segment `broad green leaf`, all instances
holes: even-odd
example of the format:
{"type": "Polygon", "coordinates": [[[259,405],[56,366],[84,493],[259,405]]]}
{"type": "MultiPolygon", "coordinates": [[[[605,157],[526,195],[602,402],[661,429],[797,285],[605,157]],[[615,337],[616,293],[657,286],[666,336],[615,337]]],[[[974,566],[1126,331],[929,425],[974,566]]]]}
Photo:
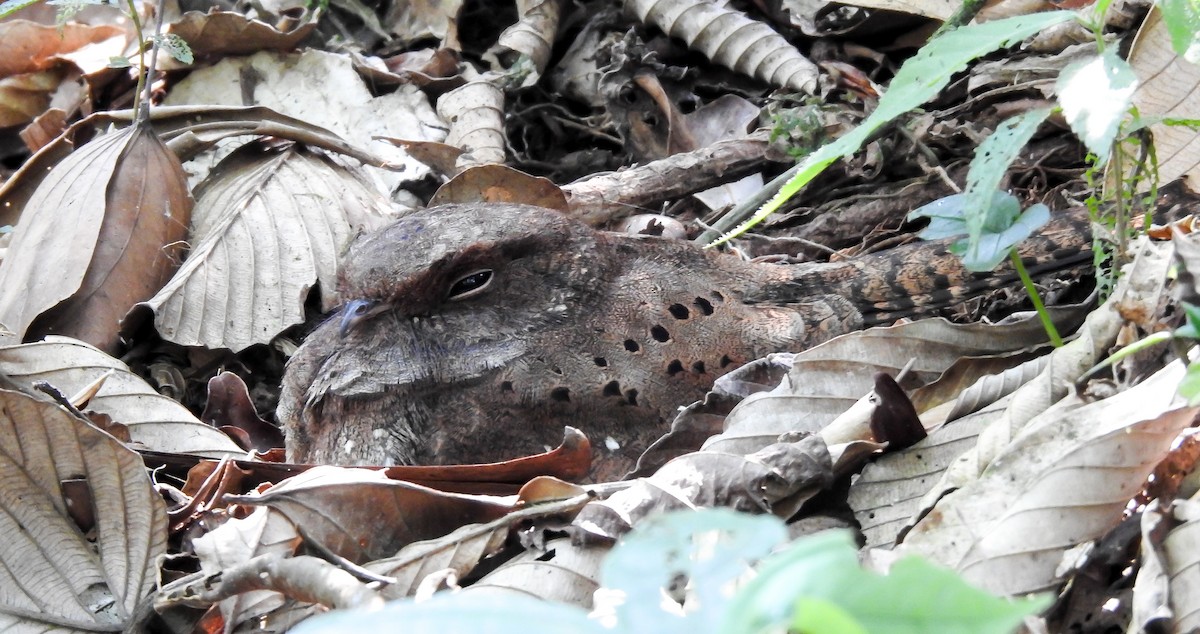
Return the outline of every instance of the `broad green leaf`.
{"type": "Polygon", "coordinates": [[[716,246],[741,234],[771,214],[836,160],[857,151],[878,129],[936,96],[948,83],[954,74],[963,70],[974,59],[1027,38],[1050,26],[1073,19],[1075,14],[1068,11],[1055,11],[1009,18],[966,26],[947,32],[927,44],[900,68],[874,112],[856,128],[832,143],[823,146],[802,161],[795,176],[749,220],[709,246],[716,246]]]}
{"type": "Polygon", "coordinates": [[[1000,231],[985,231],[973,250],[969,242],[965,247],[963,261],[964,265],[969,271],[978,272],[992,271],[1009,253],[1013,247],[1031,235],[1050,220],[1050,211],[1046,205],[1038,203],[1021,212],[1012,220],[1008,222],[1008,227],[1000,231]]]}
{"type": "Polygon", "coordinates": [[[869,634],[867,630],[846,611],[835,603],[823,599],[801,598],[796,604],[794,617],[788,632],[797,632],[801,634],[869,634]]]}
{"type": "Polygon", "coordinates": [[[1060,75],[1056,88],[1064,115],[1073,130],[1085,144],[1089,151],[1098,157],[1102,165],[1109,155],[1121,122],[1129,108],[1138,80],[1128,63],[1118,57],[1113,46],[1099,56],[1074,63],[1065,68],[1060,75]]]}
{"type": "Polygon", "coordinates": [[[1160,0],[1159,7],[1171,38],[1175,52],[1189,62],[1200,65],[1200,0],[1160,0]]]}
{"type": "Polygon", "coordinates": [[[710,509],[666,514],[647,521],[621,540],[605,560],[601,572],[602,586],[623,592],[626,600],[616,610],[617,620],[623,630],[630,632],[676,632],[692,634],[718,631],[719,615],[733,593],[732,583],[749,572],[750,564],[769,553],[774,545],[786,539],[786,527],[774,516],[749,515],[726,509],[710,509]],[[663,605],[664,590],[680,579],[688,579],[699,611],[685,614],[665,611],[663,605]]]}
{"type": "Polygon", "coordinates": [[[1181,381],[1178,388],[1178,393],[1186,399],[1189,407],[1193,407],[1200,403],[1200,362],[1193,362],[1188,365],[1185,375],[1181,381]]]}
{"type": "Polygon", "coordinates": [[[965,192],[966,196],[965,204],[968,246],[966,259],[974,261],[991,259],[978,254],[979,245],[985,230],[992,233],[1000,233],[1008,230],[1016,216],[1011,209],[1001,217],[996,216],[999,206],[992,202],[1009,167],[1051,112],[1051,108],[1039,108],[1006,119],[979,145],[969,168],[965,192]]]}
{"type": "Polygon", "coordinates": [[[910,213],[909,219],[924,217],[930,218],[930,225],[918,235],[923,239],[937,239],[969,235],[971,217],[982,216],[983,228],[980,237],[973,244],[967,236],[951,245],[951,252],[963,258],[965,267],[972,271],[990,271],[1006,257],[1011,249],[1050,220],[1049,208],[1039,203],[1022,212],[1018,200],[1009,193],[993,190],[990,203],[984,209],[970,208],[967,194],[956,194],[929,203],[910,213]]]}
{"type": "Polygon", "coordinates": [[[602,634],[610,631],[588,617],[586,612],[580,608],[515,594],[499,596],[479,593],[461,592],[438,594],[426,601],[416,602],[407,599],[390,603],[378,610],[345,610],[331,612],[308,619],[291,630],[292,634],[341,634],[347,632],[403,632],[407,634],[442,634],[448,632],[464,632],[496,634],[559,634],[566,632],[585,634],[602,634]]]}
{"type": "Polygon", "coordinates": [[[857,550],[848,531],[826,531],[799,540],[786,550],[763,561],[759,567],[759,575],[743,587],[727,611],[722,632],[757,632],[786,623],[796,602],[802,598],[808,601],[822,600],[835,604],[871,634],[965,633],[998,634],[1013,631],[1025,616],[1048,606],[1049,597],[1011,601],[992,596],[965,583],[953,572],[937,567],[917,557],[907,557],[896,562],[885,577],[862,570],[858,565],[857,550]]]}

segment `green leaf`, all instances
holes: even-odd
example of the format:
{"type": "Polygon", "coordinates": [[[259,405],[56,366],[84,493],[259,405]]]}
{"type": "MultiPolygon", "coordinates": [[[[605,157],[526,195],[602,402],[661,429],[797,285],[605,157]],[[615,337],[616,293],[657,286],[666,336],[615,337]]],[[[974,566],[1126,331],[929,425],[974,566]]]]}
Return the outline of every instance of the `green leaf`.
{"type": "Polygon", "coordinates": [[[1113,46],[1101,55],[1072,64],[1063,70],[1058,80],[1056,88],[1064,115],[1074,132],[1082,139],[1089,151],[1096,155],[1102,165],[1109,155],[1121,122],[1127,112],[1138,83],[1137,77],[1128,63],[1118,57],[1113,46]]]}
{"type": "Polygon", "coordinates": [[[971,260],[987,259],[974,255],[984,232],[999,233],[1007,230],[1017,216],[1010,208],[1002,218],[995,214],[1003,207],[994,203],[994,197],[1009,167],[1051,112],[1050,107],[1032,110],[1006,119],[979,146],[969,168],[965,192],[966,196],[965,206],[967,213],[965,217],[968,229],[967,236],[969,244],[967,256],[971,260]]]}
{"type": "Polygon", "coordinates": [[[1164,21],[1171,38],[1173,47],[1176,53],[1193,64],[1200,64],[1200,1],[1194,0],[1159,0],[1159,6],[1164,21]]]}
{"type": "Polygon", "coordinates": [[[869,634],[867,630],[846,611],[835,603],[820,599],[802,598],[797,601],[795,608],[795,614],[789,632],[797,632],[801,634],[869,634]]]}
{"type": "Polygon", "coordinates": [[[991,201],[982,209],[969,207],[969,199],[966,193],[949,196],[924,205],[909,214],[909,220],[924,217],[930,218],[930,225],[918,235],[923,239],[938,239],[959,236],[968,236],[950,246],[951,252],[962,257],[967,270],[979,272],[991,270],[1004,259],[1012,248],[1048,222],[1050,218],[1049,208],[1039,202],[1022,212],[1018,200],[1010,194],[997,190],[992,192],[991,201]],[[973,243],[969,237],[972,217],[983,223],[982,234],[973,243]]]}
{"type": "Polygon", "coordinates": [[[1186,399],[1189,407],[1193,407],[1200,403],[1200,362],[1193,362],[1188,365],[1184,378],[1181,381],[1178,387],[1178,393],[1186,399]]]}
{"type": "Polygon", "coordinates": [[[1174,336],[1178,338],[1186,338],[1196,340],[1200,340],[1200,308],[1187,302],[1180,302],[1186,317],[1186,323],[1174,331],[1174,336]]]}
{"type": "Polygon", "coordinates": [[[1013,631],[1024,617],[1048,606],[1051,598],[1007,600],[992,596],[967,584],[953,572],[940,568],[915,557],[907,557],[896,562],[887,576],[881,576],[862,570],[858,565],[857,550],[848,531],[827,531],[795,541],[789,549],[763,561],[759,568],[759,574],[738,593],[726,614],[722,632],[759,632],[786,624],[796,602],[801,599],[826,601],[836,605],[871,634],[966,633],[999,634],[1013,631]]]}
{"type": "MultiPolygon", "coordinates": [[[[973,248],[968,238],[964,246],[963,262],[967,270],[975,272],[983,272],[992,270],[1007,256],[1013,247],[1031,235],[1050,220],[1050,210],[1046,205],[1039,203],[1031,206],[1023,212],[1019,212],[1013,220],[1004,220],[1008,227],[999,231],[985,230],[973,248]]],[[[1013,209],[1020,210],[1017,202],[1014,197],[1012,201],[1013,209]]],[[[1011,213],[1006,211],[1005,217],[1011,213]]]]}
{"type": "Polygon", "coordinates": [[[127,57],[121,56],[111,56],[109,60],[107,67],[115,69],[131,68],[131,62],[127,57]]]}
{"type": "Polygon", "coordinates": [[[481,593],[461,592],[438,594],[426,601],[403,600],[392,602],[377,610],[345,610],[331,612],[308,619],[289,631],[293,634],[341,634],[345,632],[388,632],[401,631],[407,634],[442,634],[446,632],[464,632],[496,634],[559,634],[566,632],[585,634],[602,634],[610,631],[588,617],[586,612],[579,608],[512,593],[499,596],[481,593]]]}
{"type": "Polygon", "coordinates": [[[773,516],[751,515],[724,509],[709,509],[664,514],[642,523],[638,528],[622,539],[605,560],[601,572],[602,586],[623,592],[626,600],[616,610],[617,620],[623,630],[631,632],[677,632],[684,634],[716,633],[720,615],[732,594],[731,584],[749,571],[749,564],[766,555],[774,546],[786,538],[786,529],[781,521],[773,516]],[[664,590],[682,580],[691,580],[690,589],[700,610],[690,613],[668,612],[663,609],[664,590]]]}
{"type": "Polygon", "coordinates": [[[965,69],[968,63],[981,56],[1021,41],[1050,26],[1073,19],[1075,14],[1068,11],[1053,11],[1009,18],[961,27],[948,32],[929,42],[912,58],[906,61],[893,79],[874,112],[856,128],[835,141],[822,147],[802,161],[794,177],[749,220],[709,246],[716,246],[741,234],[771,214],[836,160],[856,151],[879,129],[897,117],[911,111],[935,96],[947,85],[954,74],[965,69]]]}

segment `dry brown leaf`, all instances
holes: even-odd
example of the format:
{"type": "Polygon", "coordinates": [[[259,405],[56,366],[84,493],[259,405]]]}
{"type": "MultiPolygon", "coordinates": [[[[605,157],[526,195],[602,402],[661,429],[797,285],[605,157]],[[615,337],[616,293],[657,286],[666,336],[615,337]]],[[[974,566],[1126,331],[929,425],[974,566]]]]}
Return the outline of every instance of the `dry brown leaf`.
{"type": "Polygon", "coordinates": [[[753,21],[744,14],[714,2],[694,2],[690,0],[625,0],[625,10],[641,21],[658,27],[670,36],[680,38],[692,49],[700,52],[713,62],[776,86],[798,90],[810,94],[816,90],[818,73],[817,67],[777,33],[764,23],[753,21]]]}
{"type": "Polygon", "coordinates": [[[197,192],[198,200],[191,237],[193,248],[179,271],[155,296],[142,304],[155,313],[155,327],[163,338],[176,343],[239,351],[257,343],[267,344],[283,330],[305,320],[304,305],[309,291],[317,281],[321,282],[323,311],[336,307],[335,287],[337,258],[355,233],[380,226],[389,218],[390,206],[359,174],[319,154],[292,147],[277,153],[264,152],[252,144],[227,157],[197,192]]]}
{"type": "Polygon", "coordinates": [[[0,79],[0,128],[20,125],[30,122],[49,106],[51,92],[59,85],[62,75],[59,71],[48,70],[7,77],[0,79]]]}
{"type": "Polygon", "coordinates": [[[263,50],[287,50],[293,48],[316,28],[318,22],[314,19],[304,23],[285,33],[264,22],[249,18],[239,13],[224,11],[207,12],[189,11],[167,27],[167,33],[177,35],[187,42],[196,56],[209,55],[247,55],[263,50]]]}
{"type": "Polygon", "coordinates": [[[40,184],[23,211],[12,244],[0,268],[0,321],[26,339],[52,333],[67,334],[109,350],[117,348],[120,320],[133,305],[154,295],[177,266],[193,204],[180,163],[147,125],[135,125],[92,141],[59,163],[40,184]]]}
{"type": "Polygon", "coordinates": [[[444,535],[466,524],[490,522],[510,512],[512,507],[493,498],[446,493],[409,483],[389,480],[380,472],[362,469],[318,466],[289,479],[257,496],[236,496],[233,500],[241,504],[264,505],[281,514],[302,530],[306,539],[314,540],[338,555],[359,563],[393,555],[407,544],[444,535]]]}
{"type": "Polygon", "coordinates": [[[548,179],[533,176],[504,165],[491,164],[469,167],[440,187],[429,202],[430,207],[443,204],[485,202],[523,203],[568,212],[569,206],[561,189],[548,179]]]}
{"type": "Polygon", "coordinates": [[[224,434],[203,423],[177,402],[161,395],[118,360],[83,342],[61,337],[52,337],[42,342],[0,347],[0,372],[22,384],[39,380],[46,381],[68,396],[76,394],[105,374],[112,372],[101,388],[84,409],[102,413],[127,426],[134,442],[156,451],[189,453],[214,458],[243,455],[242,451],[224,434]]]}
{"type": "MultiPolygon", "coordinates": [[[[1166,26],[1157,8],[1152,8],[1136,37],[1129,53],[1129,62],[1140,81],[1133,97],[1133,103],[1143,118],[1165,118],[1200,119],[1200,65],[1190,63],[1174,53],[1166,26]]],[[[1163,183],[1187,176],[1195,189],[1200,181],[1200,137],[1193,128],[1185,126],[1170,126],[1157,123],[1151,126],[1158,163],[1158,178],[1163,183]]]]}
{"type": "Polygon", "coordinates": [[[5,55],[0,56],[0,77],[43,70],[54,64],[58,55],[80,49],[88,44],[119,36],[124,36],[125,30],[117,26],[107,25],[92,26],[75,23],[68,23],[56,26],[39,24],[28,20],[18,19],[0,23],[0,39],[4,44],[5,55]]]}
{"type": "Polygon", "coordinates": [[[1067,549],[1099,537],[1121,521],[1124,510],[1181,430],[1191,424],[1200,408],[1180,407],[1176,390],[1185,368],[1178,360],[1145,381],[1121,394],[1065,412],[1056,409],[1035,420],[1001,453],[995,457],[980,478],[945,496],[908,534],[898,551],[921,554],[960,572],[966,581],[990,591],[1010,596],[1044,590],[1056,584],[1056,571],[1067,549]]]}
{"type": "Polygon", "coordinates": [[[15,632],[72,631],[102,629],[118,631],[131,624],[138,602],[155,587],[158,558],[166,554],[166,511],[161,497],[152,486],[140,457],[109,436],[55,405],[18,392],[0,390],[0,531],[0,629],[15,632]],[[70,504],[91,506],[93,526],[78,526],[72,518],[70,504]],[[70,495],[64,489],[69,478],[85,488],[70,495]]]}

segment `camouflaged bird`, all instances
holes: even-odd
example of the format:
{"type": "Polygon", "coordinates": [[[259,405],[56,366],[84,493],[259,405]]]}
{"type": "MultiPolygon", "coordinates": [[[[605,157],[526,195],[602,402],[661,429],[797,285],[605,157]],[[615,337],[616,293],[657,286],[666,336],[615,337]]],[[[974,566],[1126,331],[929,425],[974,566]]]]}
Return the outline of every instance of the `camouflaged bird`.
{"type": "MultiPolygon", "coordinates": [[[[279,409],[291,461],[348,464],[449,464],[500,461],[539,451],[560,441],[564,424],[580,428],[591,438],[595,453],[593,480],[613,479],[632,466],[642,450],[666,431],[678,408],[702,397],[716,377],[769,352],[802,349],[849,331],[944,306],[995,284],[995,276],[967,273],[943,243],[923,243],[836,264],[757,264],[680,241],[602,232],[550,210],[516,204],[465,204],[425,209],[355,241],[340,267],[338,292],[344,308],[312,333],[288,364],[279,409]]],[[[1053,224],[1021,247],[1033,270],[1087,260],[1088,236],[1074,223],[1053,224]]]]}

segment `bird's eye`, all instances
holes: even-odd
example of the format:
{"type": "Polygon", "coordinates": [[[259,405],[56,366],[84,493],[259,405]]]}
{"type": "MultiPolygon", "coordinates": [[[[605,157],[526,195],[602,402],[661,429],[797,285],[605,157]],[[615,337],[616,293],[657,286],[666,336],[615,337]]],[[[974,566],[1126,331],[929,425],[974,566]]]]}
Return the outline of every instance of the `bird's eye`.
{"type": "Polygon", "coordinates": [[[473,297],[483,292],[490,284],[493,278],[493,271],[490,269],[481,269],[468,274],[458,279],[451,285],[447,296],[447,300],[452,301],[457,301],[473,297]]]}

